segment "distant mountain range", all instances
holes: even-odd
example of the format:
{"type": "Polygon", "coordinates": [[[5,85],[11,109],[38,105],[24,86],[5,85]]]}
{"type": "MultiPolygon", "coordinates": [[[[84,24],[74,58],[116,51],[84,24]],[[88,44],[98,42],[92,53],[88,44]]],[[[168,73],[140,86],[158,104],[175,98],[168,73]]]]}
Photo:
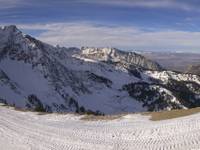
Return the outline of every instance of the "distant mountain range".
{"type": "Polygon", "coordinates": [[[82,113],[105,114],[109,114],[129,112],[152,111],[178,109],[185,109],[200,106],[200,77],[197,75],[168,71],[155,62],[139,54],[132,52],[126,52],[113,48],[92,48],[84,47],[80,49],[76,48],[55,47],[40,41],[28,35],[24,34],[14,26],[0,27],[0,101],[16,107],[39,111],[54,112],[73,112],[82,113]]]}

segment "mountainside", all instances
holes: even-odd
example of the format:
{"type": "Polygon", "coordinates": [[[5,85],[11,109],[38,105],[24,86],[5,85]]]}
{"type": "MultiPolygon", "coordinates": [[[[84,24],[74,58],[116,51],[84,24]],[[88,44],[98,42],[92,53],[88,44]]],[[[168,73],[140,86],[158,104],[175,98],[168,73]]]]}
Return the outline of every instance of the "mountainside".
{"type": "Polygon", "coordinates": [[[136,53],[125,52],[111,48],[81,48],[83,49],[73,48],[55,47],[40,41],[28,35],[25,35],[14,26],[0,27],[0,101],[10,105],[22,108],[26,108],[39,111],[58,112],[70,112],[104,114],[108,114],[128,112],[167,110],[178,108],[190,108],[200,106],[200,77],[196,75],[178,73],[170,71],[164,71],[160,65],[136,53]]]}
{"type": "Polygon", "coordinates": [[[95,59],[96,60],[108,62],[122,65],[128,69],[139,67],[144,69],[153,70],[162,70],[162,67],[158,64],[155,62],[153,62],[140,55],[133,52],[127,52],[121,51],[117,49],[113,48],[88,48],[83,47],[81,50],[81,55],[87,58],[95,59]]]}

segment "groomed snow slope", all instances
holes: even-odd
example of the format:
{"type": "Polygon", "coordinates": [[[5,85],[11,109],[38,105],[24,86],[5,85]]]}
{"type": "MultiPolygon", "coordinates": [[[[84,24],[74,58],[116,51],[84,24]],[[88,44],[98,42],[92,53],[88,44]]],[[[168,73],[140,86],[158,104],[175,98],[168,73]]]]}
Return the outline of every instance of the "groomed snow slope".
{"type": "Polygon", "coordinates": [[[179,150],[200,149],[200,114],[193,115],[181,118],[157,122],[149,121],[148,117],[146,117],[139,115],[127,115],[120,119],[107,121],[86,121],[80,120],[80,116],[76,116],[71,114],[65,115],[58,115],[54,114],[46,115],[40,115],[30,112],[21,112],[8,108],[0,106],[0,150],[30,150],[57,150],[61,149],[66,150],[66,149],[75,150],[81,149],[92,150],[124,149],[139,150],[148,149],[154,150],[158,149],[160,150],[175,149],[179,150]]]}

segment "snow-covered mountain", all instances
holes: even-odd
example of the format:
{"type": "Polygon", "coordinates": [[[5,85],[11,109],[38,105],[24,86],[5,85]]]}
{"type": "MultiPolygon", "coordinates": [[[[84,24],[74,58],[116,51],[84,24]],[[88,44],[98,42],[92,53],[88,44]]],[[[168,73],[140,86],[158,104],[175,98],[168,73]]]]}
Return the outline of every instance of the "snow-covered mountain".
{"type": "Polygon", "coordinates": [[[196,75],[178,73],[164,70],[160,65],[136,53],[125,52],[112,48],[81,48],[83,49],[73,48],[55,47],[40,41],[28,35],[24,34],[14,26],[6,26],[0,28],[0,101],[17,107],[33,109],[38,111],[77,112],[82,113],[86,112],[100,114],[109,114],[127,112],[167,110],[178,108],[188,108],[200,106],[200,77],[196,75]]]}
{"type": "Polygon", "coordinates": [[[122,65],[128,69],[134,68],[136,67],[140,67],[144,69],[153,70],[162,70],[162,67],[158,64],[157,63],[147,59],[141,55],[137,54],[133,52],[127,52],[121,51],[117,49],[113,48],[86,48],[84,46],[81,50],[81,55],[87,58],[89,58],[101,61],[110,62],[117,64],[122,65]]]}

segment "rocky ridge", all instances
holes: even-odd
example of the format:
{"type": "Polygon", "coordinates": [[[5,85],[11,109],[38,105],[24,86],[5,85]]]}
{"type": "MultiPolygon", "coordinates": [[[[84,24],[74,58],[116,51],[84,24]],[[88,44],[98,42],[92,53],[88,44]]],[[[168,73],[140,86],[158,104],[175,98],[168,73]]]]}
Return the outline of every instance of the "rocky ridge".
{"type": "Polygon", "coordinates": [[[82,113],[105,114],[110,114],[126,112],[153,111],[177,109],[185,109],[200,106],[200,77],[197,75],[187,74],[164,70],[160,65],[140,55],[133,52],[126,52],[118,50],[114,48],[84,48],[80,49],[76,48],[55,47],[40,41],[28,35],[24,34],[15,26],[6,26],[0,28],[0,101],[12,106],[39,111],[54,112],[73,112],[82,113]]]}

